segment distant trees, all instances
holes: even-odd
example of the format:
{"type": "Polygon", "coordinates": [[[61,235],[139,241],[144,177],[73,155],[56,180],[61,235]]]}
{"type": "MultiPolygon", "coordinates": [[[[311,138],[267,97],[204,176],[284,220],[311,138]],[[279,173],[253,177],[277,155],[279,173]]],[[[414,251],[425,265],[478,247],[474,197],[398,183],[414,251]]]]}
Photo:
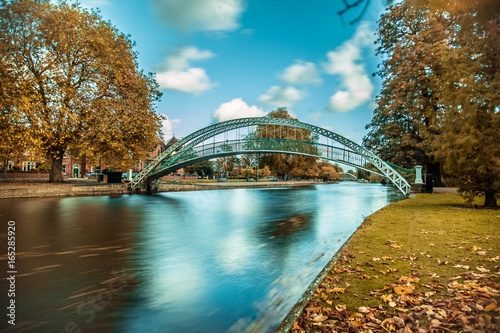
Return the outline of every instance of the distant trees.
{"type": "Polygon", "coordinates": [[[315,169],[319,170],[318,171],[318,177],[322,179],[324,180],[322,181],[335,181],[340,179],[340,175],[339,175],[343,170],[339,166],[335,165],[333,165],[325,161],[321,161],[316,164],[315,169]]]}
{"type": "Polygon", "coordinates": [[[0,145],[4,157],[8,157],[10,144],[18,139],[37,148],[51,163],[50,182],[62,182],[62,157],[68,147],[88,152],[89,156],[98,155],[111,162],[112,166],[119,167],[136,160],[143,159],[159,137],[162,118],[154,112],[154,104],[160,97],[157,84],[151,74],[147,75],[138,69],[136,53],[132,50],[133,42],[108,22],[104,21],[96,11],[89,12],[78,4],[69,4],[64,1],[54,4],[48,1],[18,0],[9,1],[1,0],[0,7],[0,72],[2,82],[1,94],[0,107],[2,111],[0,130],[10,134],[1,138],[0,145]]]}
{"type": "MultiPolygon", "coordinates": [[[[288,175],[294,177],[307,177],[310,170],[317,162],[317,158],[308,156],[284,154],[261,154],[259,161],[260,165],[267,165],[273,174],[281,175],[283,176],[288,175]]],[[[260,125],[255,132],[250,135],[256,138],[275,138],[279,139],[300,140],[310,142],[317,142],[318,138],[317,135],[306,130],[284,126],[260,125]]],[[[270,117],[297,120],[297,119],[290,116],[285,108],[279,108],[266,116],[270,117]]]]}
{"type": "MultiPolygon", "coordinates": [[[[256,167],[258,164],[260,175],[265,176],[269,174],[277,175],[282,177],[321,178],[325,180],[340,180],[339,173],[342,169],[325,161],[320,162],[318,158],[310,156],[274,153],[270,154],[254,154],[245,155],[241,158],[243,165],[256,167]]],[[[259,125],[255,131],[249,134],[248,139],[267,139],[261,144],[268,144],[271,148],[274,143],[282,145],[284,150],[288,150],[288,148],[306,151],[313,155],[319,154],[315,145],[319,139],[318,135],[308,130],[281,125],[259,125]],[[288,144],[292,146],[284,148],[288,144]]],[[[270,117],[297,120],[296,118],[291,117],[285,108],[280,108],[271,112],[266,116],[270,117]]],[[[248,145],[255,144],[251,140],[248,145]]]]}
{"type": "Polygon", "coordinates": [[[485,11],[482,1],[449,0],[439,1],[408,0],[392,5],[379,22],[378,52],[384,59],[379,74],[384,82],[371,123],[367,127],[369,132],[363,141],[366,146],[373,149],[384,159],[411,169],[416,164],[424,164],[427,173],[432,173],[440,183],[440,163],[444,163],[444,170],[456,179],[460,191],[470,196],[480,194],[485,195],[485,206],[496,206],[496,196],[500,191],[500,120],[498,88],[500,84],[500,6],[492,1],[486,0],[492,5],[485,11]]]}
{"type": "Polygon", "coordinates": [[[208,160],[204,161],[203,161],[184,167],[184,171],[188,173],[193,174],[195,173],[200,176],[205,175],[205,176],[209,176],[213,174],[214,170],[214,166],[212,162],[208,160]]]}

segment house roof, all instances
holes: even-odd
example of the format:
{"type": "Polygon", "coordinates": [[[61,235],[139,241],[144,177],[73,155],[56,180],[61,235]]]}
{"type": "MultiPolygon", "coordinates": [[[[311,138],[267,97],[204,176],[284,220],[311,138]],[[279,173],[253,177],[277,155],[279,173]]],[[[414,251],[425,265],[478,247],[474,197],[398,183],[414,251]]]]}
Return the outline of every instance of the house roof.
{"type": "Polygon", "coordinates": [[[178,140],[174,137],[172,137],[168,142],[165,147],[165,149],[167,149],[171,146],[178,142],[178,140]]]}

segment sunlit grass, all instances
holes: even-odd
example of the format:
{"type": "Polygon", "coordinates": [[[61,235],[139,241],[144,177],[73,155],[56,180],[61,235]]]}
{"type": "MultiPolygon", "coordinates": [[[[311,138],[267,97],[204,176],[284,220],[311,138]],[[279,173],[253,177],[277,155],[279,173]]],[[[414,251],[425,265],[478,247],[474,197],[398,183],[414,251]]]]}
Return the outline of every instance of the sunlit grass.
{"type": "MultiPolygon", "coordinates": [[[[450,283],[466,284],[471,275],[488,274],[485,281],[498,284],[500,280],[499,270],[500,254],[500,210],[482,209],[475,209],[473,204],[481,204],[480,199],[472,204],[466,204],[465,199],[456,194],[441,193],[439,194],[418,194],[415,199],[409,199],[394,203],[369,216],[355,234],[347,247],[314,294],[310,304],[319,304],[325,309],[345,305],[350,312],[355,313],[361,307],[377,308],[381,305],[389,316],[400,311],[412,311],[389,303],[386,297],[392,297],[395,301],[399,296],[395,289],[405,285],[401,279],[410,278],[409,284],[414,290],[411,295],[419,294],[430,299],[450,299],[456,296],[450,288],[450,283]]],[[[426,325],[426,319],[422,319],[421,325],[426,325]]],[[[302,313],[301,320],[308,320],[302,313]]]]}

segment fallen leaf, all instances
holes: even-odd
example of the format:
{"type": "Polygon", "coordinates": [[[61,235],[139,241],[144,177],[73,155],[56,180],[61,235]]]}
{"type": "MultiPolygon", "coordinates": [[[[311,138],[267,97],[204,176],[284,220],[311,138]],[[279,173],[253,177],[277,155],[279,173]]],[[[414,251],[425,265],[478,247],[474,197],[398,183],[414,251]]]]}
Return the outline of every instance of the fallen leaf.
{"type": "Polygon", "coordinates": [[[497,308],[499,306],[495,303],[490,303],[492,304],[487,305],[483,310],[487,312],[487,311],[491,311],[497,308]]]}
{"type": "Polygon", "coordinates": [[[361,307],[357,308],[357,311],[360,313],[371,313],[367,307],[361,307]]]}
{"type": "Polygon", "coordinates": [[[328,317],[323,315],[319,315],[317,316],[312,320],[318,322],[322,322],[328,319],[328,317]]]}
{"type": "Polygon", "coordinates": [[[329,290],[328,291],[328,292],[339,293],[343,293],[345,292],[345,288],[334,287],[333,289],[329,290]]]}
{"type": "Polygon", "coordinates": [[[431,325],[434,326],[441,326],[441,322],[439,320],[435,319],[434,318],[431,322],[431,325]]]}
{"type": "Polygon", "coordinates": [[[462,259],[458,259],[457,261],[462,262],[469,260],[473,260],[472,259],[466,258],[462,259]]]}
{"type": "Polygon", "coordinates": [[[468,306],[466,305],[462,307],[461,310],[465,312],[469,312],[473,310],[468,306]]]}
{"type": "Polygon", "coordinates": [[[391,295],[383,295],[379,297],[383,300],[383,301],[387,303],[392,301],[392,297],[394,296],[391,295]]]}
{"type": "Polygon", "coordinates": [[[394,292],[398,295],[403,295],[405,292],[404,288],[401,286],[398,286],[394,287],[394,292]]]}
{"type": "Polygon", "coordinates": [[[487,252],[485,251],[480,251],[475,254],[479,255],[486,255],[487,252]]]}

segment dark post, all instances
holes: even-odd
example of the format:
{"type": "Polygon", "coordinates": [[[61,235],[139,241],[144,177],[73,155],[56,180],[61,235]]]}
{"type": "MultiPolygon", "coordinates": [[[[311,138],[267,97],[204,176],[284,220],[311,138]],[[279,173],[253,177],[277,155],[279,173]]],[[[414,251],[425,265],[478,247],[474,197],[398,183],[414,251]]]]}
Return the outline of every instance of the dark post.
{"type": "Polygon", "coordinates": [[[434,182],[434,178],[432,174],[426,174],[425,191],[425,193],[433,193],[434,182]]]}

